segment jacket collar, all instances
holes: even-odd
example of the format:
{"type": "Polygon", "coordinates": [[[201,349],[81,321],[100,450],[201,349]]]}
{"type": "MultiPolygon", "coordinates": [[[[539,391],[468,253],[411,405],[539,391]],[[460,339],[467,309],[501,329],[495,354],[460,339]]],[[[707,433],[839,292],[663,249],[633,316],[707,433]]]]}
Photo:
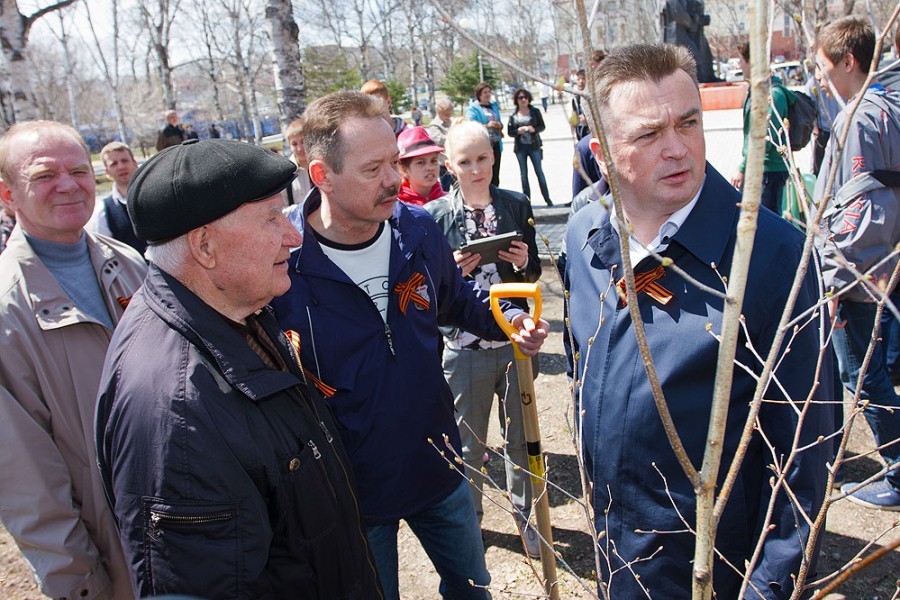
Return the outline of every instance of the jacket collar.
{"type": "MultiPolygon", "coordinates": [[[[292,254],[291,263],[296,273],[303,271],[307,274],[325,277],[352,283],[348,277],[330,260],[324,254],[312,228],[307,227],[308,216],[321,206],[321,191],[315,187],[309,194],[302,208],[302,219],[298,219],[296,213],[291,220],[303,233],[303,245],[292,254]]],[[[391,217],[388,221],[392,234],[389,275],[392,283],[404,264],[412,258],[414,252],[423,242],[426,235],[425,229],[417,222],[411,208],[398,200],[394,205],[391,217]]]]}
{"type": "MultiPolygon", "coordinates": [[[[695,257],[703,264],[715,263],[720,266],[730,238],[734,235],[734,229],[739,209],[740,195],[708,162],[706,168],[706,180],[696,205],[672,239],[670,246],[677,244],[695,257]]],[[[586,243],[603,262],[606,266],[619,265],[619,276],[623,275],[618,235],[609,222],[612,200],[608,194],[605,198],[609,208],[600,210],[591,225],[586,243]]]]}
{"type": "MultiPolygon", "coordinates": [[[[4,254],[17,263],[27,287],[38,324],[45,331],[57,329],[80,323],[102,324],[79,309],[65,292],[52,274],[36,254],[27,240],[21,228],[17,226],[11,234],[4,254]]],[[[90,259],[113,322],[117,322],[121,313],[111,306],[108,291],[112,283],[121,271],[122,266],[112,249],[86,231],[86,238],[90,259]]]]}
{"type": "Polygon", "coordinates": [[[287,340],[279,332],[271,310],[266,306],[258,316],[258,321],[279,349],[292,371],[285,372],[268,368],[237,332],[227,323],[226,319],[176,279],[151,263],[142,291],[148,306],[157,316],[196,347],[216,365],[220,374],[231,386],[240,391],[255,402],[301,383],[294,352],[287,346],[287,340]]]}

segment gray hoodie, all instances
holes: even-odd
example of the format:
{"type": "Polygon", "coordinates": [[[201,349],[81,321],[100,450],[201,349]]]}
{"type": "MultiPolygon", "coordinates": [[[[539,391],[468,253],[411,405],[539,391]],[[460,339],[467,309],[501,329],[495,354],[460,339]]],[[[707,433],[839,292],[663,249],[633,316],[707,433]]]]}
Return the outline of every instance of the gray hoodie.
{"type": "MultiPolygon", "coordinates": [[[[824,216],[823,231],[828,232],[831,239],[820,237],[818,245],[823,254],[823,273],[826,289],[832,286],[839,290],[855,282],[856,278],[849,269],[841,265],[841,255],[861,273],[866,273],[871,269],[874,280],[887,282],[898,259],[894,257],[875,267],[900,241],[900,188],[885,187],[864,174],[877,170],[900,170],[900,93],[886,89],[878,83],[865,90],[864,97],[852,120],[842,156],[837,160],[837,138],[841,137],[847,118],[847,109],[840,112],[835,120],[814,194],[815,200],[820,201],[825,197],[825,187],[831,171],[835,170],[834,192],[827,199],[829,204],[824,216]],[[847,182],[860,176],[866,177],[841,190],[847,182]]],[[[873,302],[873,297],[857,284],[842,298],[860,302],[873,302]]]]}

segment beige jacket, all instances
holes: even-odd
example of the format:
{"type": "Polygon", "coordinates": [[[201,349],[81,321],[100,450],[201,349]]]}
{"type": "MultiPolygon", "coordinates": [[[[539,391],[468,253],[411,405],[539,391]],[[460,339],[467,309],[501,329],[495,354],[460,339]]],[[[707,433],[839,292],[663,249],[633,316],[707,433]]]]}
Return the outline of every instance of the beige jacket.
{"type": "MultiPolygon", "coordinates": [[[[14,230],[0,259],[0,461],[0,518],[37,574],[43,592],[51,597],[78,600],[134,598],[115,525],[102,490],[94,442],[95,406],[104,357],[113,332],[78,309],[30,247],[20,228],[14,230]]],[[[117,298],[129,298],[140,287],[147,265],[132,248],[109,238],[87,234],[89,250],[112,320],[117,323],[124,311],[117,298]]]]}

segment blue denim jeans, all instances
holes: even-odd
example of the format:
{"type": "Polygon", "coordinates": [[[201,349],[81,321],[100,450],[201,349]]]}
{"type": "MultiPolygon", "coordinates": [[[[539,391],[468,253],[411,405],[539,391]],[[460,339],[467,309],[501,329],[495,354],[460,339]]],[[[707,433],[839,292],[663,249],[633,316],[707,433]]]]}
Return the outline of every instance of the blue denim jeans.
{"type": "MultiPolygon", "coordinates": [[[[876,310],[876,304],[848,301],[841,301],[838,308],[838,320],[846,320],[846,325],[841,329],[836,329],[833,336],[835,353],[838,360],[842,383],[851,393],[855,393],[858,377],[872,333],[876,310]]],[[[900,400],[889,380],[883,344],[878,341],[861,385],[860,399],[882,406],[894,407],[893,415],[885,408],[868,406],[864,412],[878,446],[900,439],[900,400]]],[[[895,444],[881,451],[881,455],[888,464],[900,463],[900,442],[895,444]]],[[[900,469],[894,469],[886,478],[893,487],[900,489],[900,469]]]]}
{"type": "MultiPolygon", "coordinates": [[[[889,374],[900,367],[900,320],[896,319],[886,306],[882,316],[882,325],[881,336],[884,341],[885,347],[885,360],[889,374]]],[[[900,289],[895,289],[889,299],[900,309],[900,289]]]]}
{"type": "Polygon", "coordinates": [[[546,179],[542,167],[542,148],[532,149],[527,146],[525,150],[520,150],[515,153],[519,164],[522,190],[525,195],[531,198],[530,184],[528,175],[527,162],[528,158],[530,158],[538,179],[539,185],[544,201],[549,205],[551,201],[546,179]]]}
{"type": "MultiPolygon", "coordinates": [[[[486,566],[480,527],[476,516],[468,481],[463,479],[460,486],[445,499],[417,515],[406,518],[407,523],[422,545],[441,578],[439,591],[443,599],[488,600],[492,597],[486,589],[470,585],[469,580],[480,586],[487,586],[491,581],[486,566]]],[[[397,537],[399,522],[389,524],[366,527],[368,543],[374,559],[386,600],[399,600],[397,537]]]]}

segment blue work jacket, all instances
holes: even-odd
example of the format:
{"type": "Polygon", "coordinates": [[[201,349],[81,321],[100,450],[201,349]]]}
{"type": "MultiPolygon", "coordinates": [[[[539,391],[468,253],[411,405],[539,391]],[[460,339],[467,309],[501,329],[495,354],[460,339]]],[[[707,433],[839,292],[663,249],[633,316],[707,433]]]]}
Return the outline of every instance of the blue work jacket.
{"type": "MultiPolygon", "coordinates": [[[[600,543],[608,553],[614,570],[635,559],[653,557],[632,567],[654,599],[691,597],[694,541],[672,504],[693,528],[696,524],[694,492],[668,442],[652,394],[629,314],[613,286],[624,275],[617,232],[610,226],[608,210],[599,202],[590,204],[572,217],[567,234],[568,258],[566,281],[570,294],[570,316],[574,339],[574,375],[582,390],[584,454],[591,479],[597,529],[608,534],[600,543]]],[[[657,283],[674,295],[665,306],[642,292],[637,300],[662,389],[675,425],[694,466],[701,468],[709,421],[722,325],[723,300],[699,289],[669,268],[657,283]]],[[[720,483],[736,451],[756,384],[753,374],[761,372],[761,362],[746,345],[749,340],[758,356],[767,357],[801,254],[803,239],[787,222],[761,207],[742,312],[747,326],[739,341],[725,439],[720,483]]],[[[720,276],[728,276],[735,247],[740,195],[708,164],[704,187],[694,208],[663,253],[689,275],[716,290],[724,290],[720,276]]],[[[753,437],[719,526],[716,547],[732,564],[742,569],[760,535],[770,498],[773,455],[757,432],[753,437]]],[[[768,598],[788,597],[801,562],[801,536],[805,541],[809,528],[795,515],[783,489],[776,499],[772,524],[751,581],[768,598]]],[[[799,439],[812,447],[798,454],[786,478],[803,509],[814,518],[822,503],[830,443],[814,444],[817,436],[833,432],[832,406],[810,405],[799,439]]],[[[779,364],[775,376],[791,398],[804,401],[813,385],[819,352],[819,321],[813,318],[785,342],[791,347],[779,364]]],[[[759,415],[759,424],[781,460],[789,454],[799,416],[790,404],[764,402],[759,415]]],[[[737,598],[741,579],[717,558],[713,584],[719,598],[737,598]]],[[[610,594],[617,599],[645,598],[633,576],[624,568],[612,576],[610,594]]],[[[795,313],[815,304],[818,290],[812,265],[798,297],[795,313]]],[[[823,400],[830,386],[830,349],[822,356],[822,380],[815,397],[823,400]]],[[[660,264],[650,256],[636,266],[636,273],[656,268],[660,264]]],[[[783,399],[779,386],[772,383],[763,398],[783,399]]]]}
{"type": "MultiPolygon", "coordinates": [[[[356,477],[362,512],[367,525],[385,524],[416,514],[446,498],[462,482],[459,474],[450,468],[439,450],[451,458],[447,443],[460,453],[459,433],[454,416],[453,397],[443,375],[439,352],[439,325],[455,325],[489,339],[507,340],[490,312],[488,294],[462,278],[447,241],[428,211],[397,202],[388,223],[392,233],[389,270],[387,322],[382,317],[371,298],[325,255],[312,229],[305,226],[303,245],[290,258],[291,291],[271,302],[282,328],[299,333],[302,361],[317,379],[335,390],[327,400],[334,413],[356,477]],[[418,279],[418,294],[426,303],[403,302],[402,285],[418,279]]],[[[313,190],[305,203],[304,220],[322,202],[319,190],[313,190]]],[[[524,312],[506,302],[502,303],[508,318],[524,312]]]]}

